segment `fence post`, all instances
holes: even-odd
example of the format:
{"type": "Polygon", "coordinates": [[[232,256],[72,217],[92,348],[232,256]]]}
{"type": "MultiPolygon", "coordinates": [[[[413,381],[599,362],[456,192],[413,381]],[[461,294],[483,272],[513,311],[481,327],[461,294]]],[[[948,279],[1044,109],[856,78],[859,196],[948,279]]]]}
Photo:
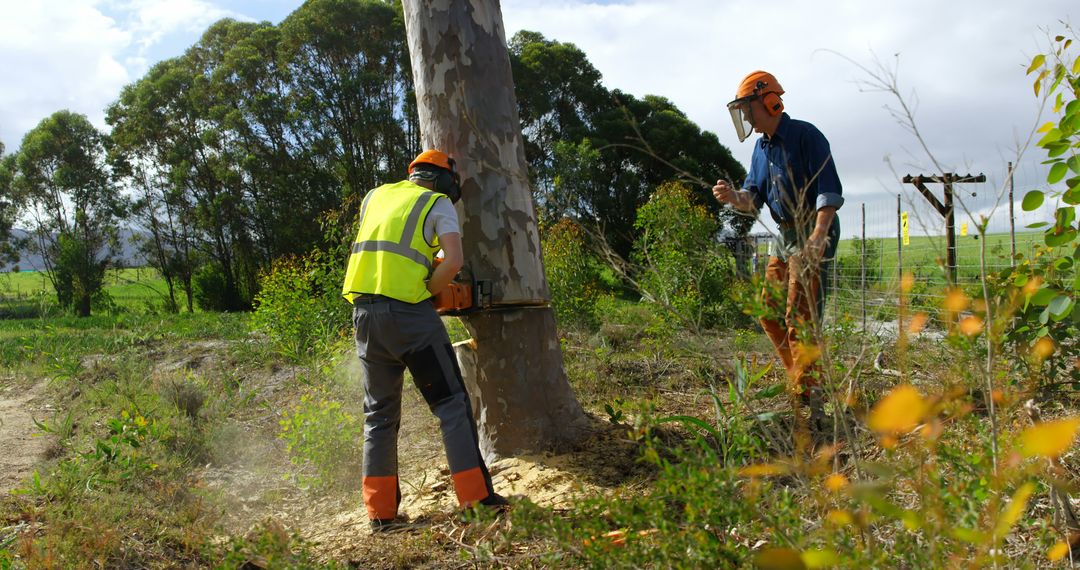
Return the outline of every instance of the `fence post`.
{"type": "Polygon", "coordinates": [[[838,274],[839,244],[837,250],[837,251],[830,265],[831,269],[831,283],[830,290],[832,293],[832,317],[834,320],[838,319],[839,307],[839,300],[838,289],[839,283],[838,274]]]}
{"type": "MultiPolygon", "coordinates": [[[[903,275],[902,248],[902,244],[903,240],[901,226],[902,207],[901,202],[901,194],[897,193],[897,200],[896,221],[897,225],[897,271],[896,275],[897,279],[898,291],[902,297],[902,292],[899,287],[902,287],[903,275]]],[[[898,335],[900,335],[900,330],[903,325],[902,306],[897,315],[898,321],[898,335]]]]}
{"type": "Polygon", "coordinates": [[[902,242],[901,219],[902,212],[901,207],[901,195],[897,194],[897,211],[896,215],[897,229],[897,271],[896,275],[898,282],[902,279],[903,268],[902,257],[902,242]]]}
{"type": "Polygon", "coordinates": [[[1013,164],[1009,161],[1008,166],[1009,194],[1009,205],[1010,227],[1011,255],[1011,265],[1015,268],[1016,258],[1015,218],[1014,211],[1014,203],[1013,164]]]}
{"type": "Polygon", "coordinates": [[[862,223],[861,234],[861,252],[860,259],[861,281],[862,329],[866,330],[867,311],[866,298],[866,230],[865,203],[861,203],[861,210],[862,223]]]}

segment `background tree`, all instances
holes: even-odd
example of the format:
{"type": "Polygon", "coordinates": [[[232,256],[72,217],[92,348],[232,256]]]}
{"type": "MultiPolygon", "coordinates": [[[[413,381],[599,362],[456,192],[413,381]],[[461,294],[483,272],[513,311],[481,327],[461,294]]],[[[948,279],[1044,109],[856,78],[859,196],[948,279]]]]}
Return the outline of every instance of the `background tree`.
{"type": "Polygon", "coordinates": [[[368,0],[314,0],[306,3],[281,23],[283,41],[280,56],[290,69],[298,112],[310,126],[313,135],[307,143],[332,166],[341,198],[347,199],[354,210],[369,189],[401,176],[410,161],[419,151],[419,136],[402,12],[399,4],[368,0]]]}
{"type": "Polygon", "coordinates": [[[18,214],[18,199],[15,193],[13,182],[15,170],[15,155],[5,155],[5,147],[0,141],[0,264],[16,263],[19,258],[19,246],[12,233],[13,227],[18,214]]]}
{"type": "Polygon", "coordinates": [[[158,64],[136,83],[126,88],[107,115],[117,141],[117,164],[125,164],[126,183],[141,192],[136,211],[146,237],[141,246],[153,264],[187,293],[189,308],[193,294],[203,307],[230,310],[249,308],[257,287],[257,274],[276,258],[344,244],[335,237],[345,233],[366,190],[402,173],[419,146],[401,12],[391,4],[377,1],[314,0],[303,5],[278,26],[219,20],[183,56],[158,64]],[[319,225],[326,212],[337,209],[338,227],[327,230],[319,225]]]}
{"type": "Polygon", "coordinates": [[[59,304],[66,308],[73,306],[80,316],[90,316],[92,297],[101,290],[105,270],[110,264],[114,248],[118,243],[119,220],[125,215],[126,204],[117,186],[111,183],[106,165],[106,138],[89,123],[85,116],[60,110],[41,122],[24,137],[16,162],[17,174],[13,182],[25,196],[34,240],[34,249],[42,256],[47,274],[57,293],[59,304]]]}
{"type": "Polygon", "coordinates": [[[637,211],[660,184],[681,178],[702,190],[692,194],[694,201],[721,219],[716,231],[746,235],[754,220],[720,208],[707,190],[719,176],[742,182],[746,172],[712,133],[704,132],[666,98],[650,95],[640,99],[618,90],[609,91],[600,84],[600,75],[577,46],[546,39],[537,32],[522,31],[515,35],[510,44],[521,121],[536,199],[545,218],[556,220],[564,215],[601,228],[605,238],[617,254],[628,256],[635,240],[634,222],[637,211]]]}

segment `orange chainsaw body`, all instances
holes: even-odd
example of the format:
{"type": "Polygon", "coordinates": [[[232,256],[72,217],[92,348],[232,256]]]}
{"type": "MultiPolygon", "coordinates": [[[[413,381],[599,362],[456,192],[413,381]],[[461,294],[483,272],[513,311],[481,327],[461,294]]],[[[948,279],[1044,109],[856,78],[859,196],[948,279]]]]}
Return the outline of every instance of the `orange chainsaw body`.
{"type": "Polygon", "coordinates": [[[446,314],[452,312],[465,311],[474,308],[473,297],[473,287],[469,284],[451,282],[448,286],[433,297],[433,302],[436,309],[439,314],[446,314]]]}
{"type": "MultiPolygon", "coordinates": [[[[447,287],[431,298],[438,315],[457,316],[468,314],[485,308],[491,304],[491,282],[482,280],[478,281],[474,277],[470,277],[467,283],[459,282],[460,273],[447,287]]],[[[434,261],[436,266],[441,262],[441,258],[436,257],[434,261]]]]}

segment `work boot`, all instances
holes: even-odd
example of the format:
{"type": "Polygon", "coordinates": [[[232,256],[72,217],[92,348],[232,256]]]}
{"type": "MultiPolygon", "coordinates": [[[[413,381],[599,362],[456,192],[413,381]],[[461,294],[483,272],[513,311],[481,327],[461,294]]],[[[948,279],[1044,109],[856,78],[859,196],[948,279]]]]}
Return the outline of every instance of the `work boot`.
{"type": "Polygon", "coordinates": [[[829,437],[829,424],[828,417],[824,410],[825,394],[820,386],[809,386],[804,388],[801,396],[803,406],[808,410],[809,416],[808,427],[814,440],[818,442],[823,441],[829,437]]]}
{"type": "Polygon", "coordinates": [[[408,527],[408,524],[402,520],[396,518],[394,519],[370,519],[370,526],[372,534],[381,533],[386,533],[404,529],[408,527]]]}
{"type": "Polygon", "coordinates": [[[479,504],[496,513],[505,513],[511,509],[511,504],[508,499],[496,493],[491,493],[486,498],[479,501],[479,504]]]}

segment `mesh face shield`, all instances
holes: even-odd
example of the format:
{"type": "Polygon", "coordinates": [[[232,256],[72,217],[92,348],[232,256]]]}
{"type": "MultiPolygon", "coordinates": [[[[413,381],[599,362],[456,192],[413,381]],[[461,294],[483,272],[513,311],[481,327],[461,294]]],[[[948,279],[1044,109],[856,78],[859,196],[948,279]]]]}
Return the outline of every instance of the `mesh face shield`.
{"type": "Polygon", "coordinates": [[[749,102],[751,98],[746,98],[736,99],[727,104],[735,129],[739,138],[739,142],[744,142],[754,130],[749,120],[750,116],[750,109],[749,102]]]}

